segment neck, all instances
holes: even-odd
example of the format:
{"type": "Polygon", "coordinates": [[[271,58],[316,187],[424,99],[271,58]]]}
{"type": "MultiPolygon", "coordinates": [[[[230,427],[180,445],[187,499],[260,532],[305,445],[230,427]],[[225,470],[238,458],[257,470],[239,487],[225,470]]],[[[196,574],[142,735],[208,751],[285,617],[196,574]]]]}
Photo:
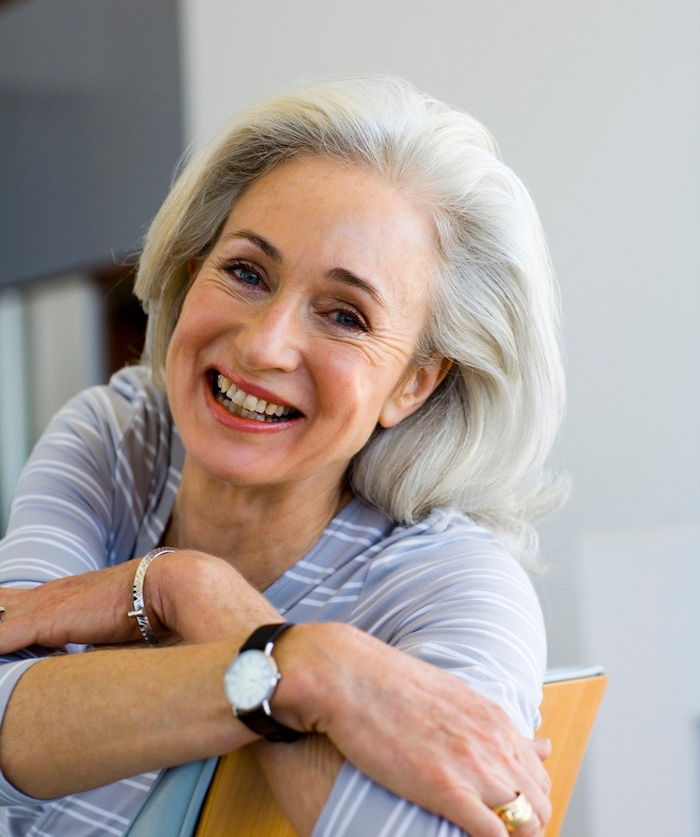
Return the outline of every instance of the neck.
{"type": "Polygon", "coordinates": [[[337,479],[326,486],[317,478],[307,485],[261,487],[237,486],[215,480],[198,470],[186,456],[182,476],[172,515],[163,540],[169,547],[197,549],[227,560],[257,589],[262,591],[307,553],[318,539],[328,523],[351,498],[351,492],[337,479]]]}

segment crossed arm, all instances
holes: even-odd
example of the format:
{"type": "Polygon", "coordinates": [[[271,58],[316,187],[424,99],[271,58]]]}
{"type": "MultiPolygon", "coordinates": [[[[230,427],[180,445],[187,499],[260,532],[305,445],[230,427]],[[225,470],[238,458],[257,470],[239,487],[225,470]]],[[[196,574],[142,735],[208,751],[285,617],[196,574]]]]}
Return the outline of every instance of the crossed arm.
{"type": "MultiPolygon", "coordinates": [[[[185,550],[160,557],[149,568],[146,590],[151,620],[162,635],[171,634],[178,644],[156,650],[142,648],[133,620],[126,618],[135,566],[133,562],[44,584],[34,590],[2,589],[5,617],[0,628],[0,654],[37,644],[56,648],[68,642],[84,642],[99,646],[137,642],[135,646],[44,659],[27,670],[14,690],[0,732],[0,767],[19,790],[39,798],[58,797],[149,770],[230,751],[253,741],[255,736],[234,718],[221,685],[225,669],[246,637],[257,625],[281,619],[274,609],[223,560],[185,550]]],[[[311,833],[344,758],[389,790],[456,824],[474,837],[505,837],[505,827],[489,807],[511,799],[516,789],[527,793],[537,816],[519,832],[524,837],[541,834],[549,815],[548,780],[541,763],[542,747],[522,737],[502,710],[453,677],[347,626],[335,623],[297,626],[282,637],[275,652],[283,676],[273,701],[273,712],[284,724],[315,734],[293,745],[256,744],[258,757],[284,809],[301,835],[311,833]]]]}

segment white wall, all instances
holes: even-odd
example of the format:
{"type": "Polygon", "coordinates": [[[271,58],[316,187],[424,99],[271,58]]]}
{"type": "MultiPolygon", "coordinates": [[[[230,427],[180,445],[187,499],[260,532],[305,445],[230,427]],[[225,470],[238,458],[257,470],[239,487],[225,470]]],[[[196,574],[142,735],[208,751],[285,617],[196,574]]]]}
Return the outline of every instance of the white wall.
{"type": "Polygon", "coordinates": [[[35,284],[30,289],[0,288],[0,531],[4,531],[15,486],[31,448],[54,414],[73,395],[86,387],[101,383],[106,379],[106,360],[102,334],[104,301],[98,288],[86,275],[74,274],[35,284]]]}
{"type": "MultiPolygon", "coordinates": [[[[638,549],[650,527],[681,547],[669,546],[668,559],[678,586],[691,577],[700,556],[697,541],[684,542],[681,534],[699,523],[700,493],[700,346],[698,322],[700,291],[696,250],[700,217],[700,6],[693,0],[547,0],[513,1],[438,0],[425,4],[395,0],[358,0],[351,5],[312,0],[243,4],[212,0],[181,0],[188,135],[200,145],[230,113],[260,97],[314,75],[377,69],[403,74],[428,91],[468,109],[493,129],[507,160],[529,184],[540,207],[563,291],[571,407],[556,457],[574,476],[575,490],[568,508],[543,530],[545,551],[554,566],[539,585],[548,620],[552,663],[592,660],[607,665],[611,674],[610,709],[619,714],[602,723],[606,746],[623,753],[626,740],[617,723],[646,687],[652,671],[672,658],[676,667],[668,682],[683,683],[681,665],[697,666],[697,638],[671,619],[677,587],[619,582],[638,577],[643,558],[638,549]],[[633,639],[643,618],[647,637],[659,626],[660,641],[651,649],[633,639]],[[620,635],[632,664],[620,665],[620,635]]],[[[601,781],[609,754],[598,746],[589,760],[593,775],[586,794],[580,792],[565,826],[567,836],[617,837],[621,833],[648,833],[648,809],[664,810],[653,796],[637,794],[623,767],[611,781],[601,781]],[[626,828],[620,829],[612,813],[617,797],[645,803],[626,810],[626,828]]],[[[690,835],[700,794],[699,753],[692,766],[687,758],[660,764],[667,783],[683,789],[672,834],[690,835]]],[[[671,688],[658,687],[649,716],[637,731],[636,766],[652,760],[675,699],[671,688]]],[[[664,578],[664,537],[655,537],[657,578],[664,578]]],[[[682,712],[700,718],[700,705],[686,700],[682,712]]]]}
{"type": "Polygon", "coordinates": [[[102,383],[106,380],[106,350],[101,332],[104,319],[104,300],[101,292],[88,276],[76,274],[63,277],[59,280],[34,286],[26,293],[28,333],[31,339],[31,363],[33,371],[29,381],[32,410],[32,439],[37,439],[52,417],[72,395],[87,387],[102,383]]]}

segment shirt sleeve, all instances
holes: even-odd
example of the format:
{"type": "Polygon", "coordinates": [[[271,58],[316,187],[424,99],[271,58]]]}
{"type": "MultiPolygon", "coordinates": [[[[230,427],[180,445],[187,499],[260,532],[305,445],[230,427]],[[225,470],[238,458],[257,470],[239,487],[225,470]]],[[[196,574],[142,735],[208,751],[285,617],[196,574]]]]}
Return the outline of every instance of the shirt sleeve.
{"type": "MultiPolygon", "coordinates": [[[[371,570],[376,577],[369,599],[381,602],[369,630],[392,645],[460,678],[472,688],[501,705],[524,735],[531,738],[540,721],[538,709],[546,658],[546,646],[542,615],[534,589],[526,574],[489,533],[478,529],[465,541],[458,532],[443,530],[437,539],[417,537],[379,557],[371,570]]],[[[349,763],[344,764],[312,837],[458,837],[465,833],[454,825],[396,796],[369,779],[349,763]]],[[[361,601],[357,608],[360,612],[365,606],[361,601]]]]}
{"type": "MultiPolygon", "coordinates": [[[[54,417],[34,449],[22,473],[14,495],[6,536],[0,543],[0,586],[30,588],[58,578],[103,568],[127,555],[135,540],[139,510],[138,492],[129,491],[134,505],[130,516],[119,513],[116,486],[129,483],[128,463],[122,455],[122,444],[138,409],[138,388],[122,381],[121,388],[98,387],[85,391],[71,401],[54,417]]],[[[59,651],[30,648],[0,657],[0,721],[16,684],[27,669],[49,654],[81,651],[84,646],[69,646],[59,651]]],[[[20,793],[0,774],[0,804],[26,803],[29,798],[20,793]]]]}
{"type": "Polygon", "coordinates": [[[433,815],[416,805],[396,796],[370,779],[346,762],[341,769],[328,800],[313,832],[312,837],[466,837],[465,832],[442,818],[433,815]]]}

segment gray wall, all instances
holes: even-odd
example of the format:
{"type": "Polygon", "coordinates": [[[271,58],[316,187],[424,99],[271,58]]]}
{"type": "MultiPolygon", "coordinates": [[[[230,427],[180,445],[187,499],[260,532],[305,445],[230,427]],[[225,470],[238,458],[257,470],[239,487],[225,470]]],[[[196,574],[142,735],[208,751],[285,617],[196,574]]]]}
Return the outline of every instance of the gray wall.
{"type": "Polygon", "coordinates": [[[0,285],[108,262],[138,248],[145,226],[166,194],[173,168],[182,151],[177,6],[175,0],[26,0],[8,5],[0,13],[0,181],[3,199],[0,203],[0,285]]]}
{"type": "Polygon", "coordinates": [[[700,215],[700,7],[695,0],[528,0],[406,2],[402,0],[358,0],[350,5],[308,0],[239,5],[218,0],[182,0],[188,137],[201,144],[229,113],[263,95],[319,74],[378,69],[403,74],[430,92],[468,109],[493,129],[506,159],[532,188],[544,221],[564,296],[570,405],[556,459],[573,474],[575,489],[568,508],[543,528],[545,553],[552,568],[538,583],[548,621],[552,663],[603,662],[612,676],[589,761],[589,783],[581,788],[565,825],[566,835],[609,837],[632,833],[697,834],[700,784],[697,724],[700,713],[696,620],[689,590],[697,590],[697,567],[700,562],[700,446],[697,441],[700,412],[700,286],[696,253],[700,215]]]}
{"type": "Polygon", "coordinates": [[[119,263],[138,249],[146,226],[167,192],[173,169],[183,150],[178,13],[176,0],[25,0],[2,5],[0,13],[0,311],[0,530],[4,523],[13,487],[32,442],[49,417],[75,391],[100,381],[104,374],[100,320],[101,300],[88,275],[89,268],[119,263]]]}

